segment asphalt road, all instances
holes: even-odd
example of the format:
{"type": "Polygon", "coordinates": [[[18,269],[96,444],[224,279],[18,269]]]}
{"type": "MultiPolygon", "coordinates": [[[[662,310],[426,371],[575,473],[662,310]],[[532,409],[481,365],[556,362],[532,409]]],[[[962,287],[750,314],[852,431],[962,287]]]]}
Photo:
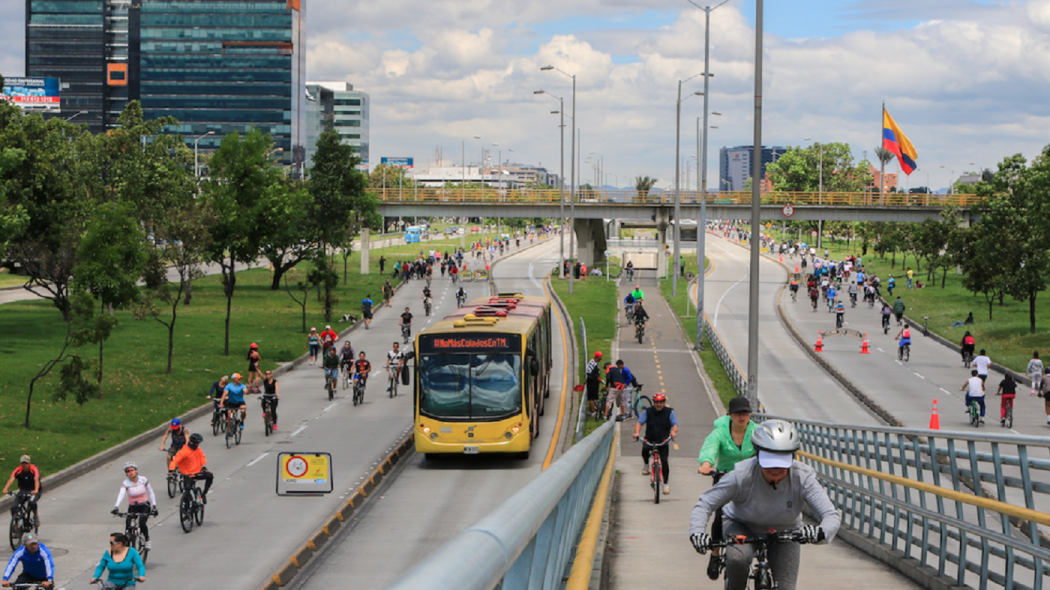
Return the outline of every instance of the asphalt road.
{"type": "MultiPolygon", "coordinates": [[[[405,394],[391,400],[385,393],[385,374],[380,370],[393,340],[399,339],[398,314],[408,304],[415,315],[414,325],[427,324],[420,297],[422,282],[413,280],[395,295],[392,309],[378,309],[370,330],[356,329],[349,337],[356,351],[365,350],[375,369],[362,406],[353,407],[347,389],[330,402],[323,388],[323,371],[317,366],[304,365],[280,378],[279,432],[268,438],[264,435],[257,395],[248,396],[248,415],[242,444],[226,450],[223,439],[210,434],[210,416],[187,424],[191,431],[204,433],[208,467],[216,476],[202,526],[186,535],[179,525],[176,499],[169,499],[166,493],[164,455],[159,449],[160,440],[136,450],[72,482],[45,493],[40,503],[41,541],[51,549],[56,559],[56,580],[60,586],[85,588],[108,543],[108,533],[123,530],[123,521],[108,514],[115,503],[125,460],[137,461],[141,473],[149,478],[157,495],[160,516],[149,521],[153,547],[147,563],[147,587],[154,590],[182,589],[195,578],[215,587],[242,588],[259,587],[345,499],[364,477],[412,425],[411,397],[405,394]],[[332,453],[335,492],[324,497],[278,497],[275,493],[278,452],[326,451],[332,453]]],[[[435,319],[455,309],[455,299],[448,278],[434,280],[435,319]]],[[[487,285],[467,283],[466,290],[471,297],[488,294],[487,285]]],[[[215,367],[216,373],[243,369],[239,356],[226,367],[215,367]]]]}
{"type": "MultiPolygon", "coordinates": [[[[554,322],[554,369],[551,382],[551,392],[541,424],[540,434],[527,461],[518,461],[487,457],[446,458],[436,462],[425,461],[422,456],[413,455],[394,482],[355,524],[356,528],[333,541],[294,581],[293,588],[382,588],[395,580],[422,558],[481,518],[540,472],[551,443],[561,401],[565,349],[557,318],[554,322]]],[[[548,245],[540,245],[495,266],[494,277],[499,291],[515,290],[527,295],[545,295],[542,285],[544,275],[558,263],[558,243],[554,241],[548,245]]]]}

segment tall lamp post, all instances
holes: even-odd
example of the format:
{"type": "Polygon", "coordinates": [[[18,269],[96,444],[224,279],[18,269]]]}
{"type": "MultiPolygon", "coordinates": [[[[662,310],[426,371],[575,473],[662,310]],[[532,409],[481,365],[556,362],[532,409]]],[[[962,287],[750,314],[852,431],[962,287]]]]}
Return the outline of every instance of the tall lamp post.
{"type": "MultiPolygon", "coordinates": [[[[760,265],[760,240],[756,239],[760,234],[761,217],[760,184],[757,180],[752,182],[751,207],[750,273],[748,340],[748,399],[754,407],[758,407],[758,348],[760,265]]],[[[752,178],[761,179],[762,163],[761,151],[762,119],[762,89],[763,21],[763,0],[756,0],[755,30],[756,34],[755,49],[754,122],[753,150],[759,152],[752,157],[752,178]]]]}
{"type": "Polygon", "coordinates": [[[560,107],[558,111],[551,112],[560,114],[560,176],[559,180],[560,192],[559,212],[560,216],[560,263],[558,267],[558,272],[559,276],[563,271],[565,264],[565,248],[564,240],[566,220],[564,206],[565,201],[564,164],[564,102],[563,98],[555,96],[541,89],[533,93],[536,94],[546,94],[559,101],[560,107]]]}
{"type": "MultiPolygon", "coordinates": [[[[818,204],[822,204],[823,182],[823,173],[822,160],[823,144],[818,142],[817,141],[818,151],[818,204]]],[[[823,226],[823,221],[818,219],[818,231],[816,248],[822,248],[823,226]]],[[[811,137],[805,137],[803,141],[810,141],[811,137]]]]}
{"type": "MultiPolygon", "coordinates": [[[[570,184],[570,246],[569,257],[573,258],[575,251],[575,189],[576,167],[576,131],[577,127],[575,119],[576,107],[576,76],[568,74],[562,70],[551,65],[540,67],[541,71],[556,71],[572,79],[572,113],[571,117],[573,124],[573,130],[571,147],[570,184]]],[[[569,295],[573,294],[574,286],[574,274],[570,269],[569,278],[569,295]]]]}
{"type": "MultiPolygon", "coordinates": [[[[705,12],[705,49],[704,82],[703,126],[704,130],[702,147],[700,180],[701,202],[701,214],[698,223],[698,246],[697,250],[698,264],[698,277],[697,310],[698,322],[702,322],[704,303],[706,240],[706,191],[707,187],[708,133],[709,92],[710,62],[710,13],[729,1],[725,0],[714,6],[702,7],[691,0],[689,2],[705,12]]],[[[697,350],[702,350],[702,335],[699,329],[697,335],[697,350]]]]}
{"type": "Polygon", "coordinates": [[[678,86],[676,106],[676,141],[675,158],[676,162],[675,171],[675,200],[673,237],[672,296],[677,296],[677,284],[680,271],[680,213],[681,191],[680,158],[680,133],[681,105],[684,100],[694,96],[702,96],[702,92],[697,91],[687,96],[683,99],[681,94],[682,84],[705,73],[701,73],[679,81],[678,86]]]}
{"type": "Polygon", "coordinates": [[[209,131],[203,135],[199,136],[194,142],[194,155],[195,173],[195,177],[199,179],[200,175],[200,171],[198,161],[199,142],[205,137],[216,134],[214,131],[209,131]]]}

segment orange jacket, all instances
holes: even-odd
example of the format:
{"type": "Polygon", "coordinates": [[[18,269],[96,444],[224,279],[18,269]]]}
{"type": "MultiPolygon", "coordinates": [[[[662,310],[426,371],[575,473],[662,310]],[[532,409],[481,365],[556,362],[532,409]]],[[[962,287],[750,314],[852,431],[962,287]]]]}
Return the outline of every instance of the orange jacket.
{"type": "Polygon", "coordinates": [[[179,469],[182,474],[189,475],[200,473],[202,469],[207,463],[206,457],[203,451],[200,447],[194,450],[187,444],[180,449],[173,458],[169,466],[169,470],[179,469]]]}

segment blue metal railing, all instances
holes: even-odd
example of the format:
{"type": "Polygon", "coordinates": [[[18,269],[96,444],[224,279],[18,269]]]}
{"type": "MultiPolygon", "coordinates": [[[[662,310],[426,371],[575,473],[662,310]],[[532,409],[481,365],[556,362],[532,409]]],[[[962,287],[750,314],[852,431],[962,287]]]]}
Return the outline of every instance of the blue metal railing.
{"type": "MultiPolygon", "coordinates": [[[[801,433],[802,460],[813,466],[832,500],[843,513],[843,527],[898,553],[921,568],[930,568],[960,586],[968,585],[977,589],[1042,590],[1050,573],[1050,540],[1043,529],[1050,524],[1050,458],[1050,441],[1046,438],[831,424],[780,417],[794,423],[801,433]]],[[[774,416],[756,416],[757,421],[774,416]]]]}
{"type": "Polygon", "coordinates": [[[563,578],[568,574],[575,548],[613,446],[615,433],[613,422],[607,422],[574,446],[557,461],[485,517],[431,554],[388,588],[399,590],[441,590],[489,590],[498,586],[503,590],[524,589],[559,589],[564,587],[563,578]]]}

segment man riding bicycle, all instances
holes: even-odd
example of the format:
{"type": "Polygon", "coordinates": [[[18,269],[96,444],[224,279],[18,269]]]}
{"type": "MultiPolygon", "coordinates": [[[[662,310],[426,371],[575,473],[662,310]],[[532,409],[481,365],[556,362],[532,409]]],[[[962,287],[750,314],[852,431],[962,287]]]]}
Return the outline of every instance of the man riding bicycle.
{"type": "Polygon", "coordinates": [[[892,311],[888,304],[884,303],[881,310],[882,326],[884,329],[888,329],[890,322],[890,318],[892,311]]]}
{"type": "Polygon", "coordinates": [[[4,588],[12,586],[10,579],[19,563],[22,563],[22,573],[14,580],[14,585],[31,584],[39,584],[45,588],[53,588],[55,568],[53,558],[49,549],[39,541],[35,533],[25,533],[22,537],[22,544],[11,557],[4,571],[2,584],[4,588]]]}
{"type": "Polygon", "coordinates": [[[191,480],[203,480],[205,484],[202,494],[202,502],[206,505],[208,492],[213,482],[214,477],[212,473],[206,469],[207,460],[203,451],[199,446],[203,440],[203,436],[199,433],[193,433],[190,437],[187,445],[178,452],[169,464],[169,470],[178,469],[183,476],[191,480]]]}
{"type": "MultiPolygon", "coordinates": [[[[400,343],[395,341],[393,344],[393,349],[388,352],[385,368],[392,375],[395,380],[400,377],[400,370],[404,360],[404,354],[400,349],[400,343]],[[392,371],[391,369],[391,362],[394,366],[392,371]]],[[[392,389],[388,386],[387,391],[388,392],[392,389]]]]}
{"type": "Polygon", "coordinates": [[[797,276],[793,275],[790,281],[789,288],[791,292],[792,301],[796,300],[799,289],[799,284],[797,276]]]}
{"type": "Polygon", "coordinates": [[[969,412],[971,403],[978,404],[980,411],[980,423],[984,423],[984,419],[986,406],[985,401],[985,382],[979,376],[976,368],[971,371],[971,376],[963,385],[959,391],[966,391],[965,401],[967,414],[969,412]]]}
{"type": "Polygon", "coordinates": [[[424,302],[424,305],[429,309],[432,299],[432,293],[430,287],[428,285],[423,288],[421,298],[424,302]]]}
{"type": "Polygon", "coordinates": [[[340,369],[343,371],[349,371],[352,369],[352,365],[355,359],[354,351],[349,341],[346,341],[339,352],[340,360],[340,369]]]}
{"type": "Polygon", "coordinates": [[[906,346],[910,347],[911,343],[911,337],[910,330],[909,326],[905,325],[899,332],[895,339],[899,339],[899,350],[906,346]]]}
{"type": "Polygon", "coordinates": [[[19,466],[15,468],[3,489],[2,494],[6,495],[12,484],[17,480],[18,489],[15,505],[10,508],[13,516],[19,504],[25,502],[33,515],[35,525],[39,528],[39,521],[37,501],[39,497],[41,476],[38,468],[31,463],[30,455],[21,455],[19,466]]]}
{"type": "Polygon", "coordinates": [[[328,349],[323,359],[322,365],[324,370],[325,382],[325,388],[327,392],[328,381],[331,380],[333,386],[338,383],[339,370],[340,364],[340,358],[334,347],[328,349]]]}
{"type": "Polygon", "coordinates": [[[639,303],[644,300],[644,294],[641,289],[639,284],[634,289],[631,293],[636,303],[639,303]]]}
{"type": "Polygon", "coordinates": [[[898,295],[893,305],[893,311],[896,318],[897,324],[900,325],[902,321],[902,318],[906,308],[905,304],[898,295]]]}
{"type": "MultiPolygon", "coordinates": [[[[237,373],[233,373],[233,381],[225,387],[222,399],[222,404],[225,408],[228,414],[228,418],[232,422],[234,418],[234,412],[238,409],[240,410],[241,424],[240,429],[243,430],[246,413],[246,405],[244,399],[244,395],[247,388],[241,382],[241,375],[237,373]]],[[[329,349],[334,352],[335,349],[329,349]]]]}
{"type": "Polygon", "coordinates": [[[180,418],[173,418],[170,424],[170,428],[166,430],[160,444],[160,450],[165,450],[165,444],[170,434],[171,442],[167,451],[167,461],[170,462],[174,455],[185,445],[190,433],[181,423],[180,418]]]}
{"type": "Polygon", "coordinates": [[[852,306],[856,306],[858,298],[858,287],[856,282],[852,282],[848,289],[849,297],[851,301],[852,306]]]}
{"type": "MultiPolygon", "coordinates": [[[[649,407],[638,419],[634,430],[633,439],[638,440],[642,425],[647,426],[644,440],[652,444],[659,444],[676,437],[678,430],[678,421],[673,409],[666,405],[666,395],[659,393],[653,396],[653,406],[649,407]]],[[[669,486],[669,445],[665,444],[655,448],[660,457],[662,469],[663,494],[668,495],[670,491],[669,486]]],[[[644,465],[642,475],[650,475],[649,460],[652,449],[648,445],[643,445],[642,456],[644,465]]]]}
{"type": "Polygon", "coordinates": [[[399,324],[402,330],[402,334],[411,337],[411,326],[413,315],[410,311],[410,308],[406,306],[403,314],[401,314],[399,324]]]}
{"type": "MultiPolygon", "coordinates": [[[[752,445],[757,451],[757,457],[742,460],[714,486],[703,494],[693,509],[690,524],[690,540],[697,551],[703,553],[711,546],[712,537],[704,530],[715,511],[722,507],[724,515],[724,533],[726,537],[763,535],[772,529],[782,531],[797,530],[803,542],[826,543],[833,540],[841,524],[840,516],[809,465],[793,460],[793,453],[800,448],[799,436],[792,423],[780,420],[768,420],[755,428],[751,436],[752,445]],[[803,525],[802,512],[806,503],[820,520],[820,525],[803,525]]],[[[769,547],[769,559],[773,576],[779,590],[796,590],[801,548],[795,543],[778,543],[769,547]]],[[[742,544],[733,544],[726,547],[726,589],[743,590],[747,582],[750,564],[755,554],[755,546],[742,544]]]]}
{"type": "Polygon", "coordinates": [[[633,321],[633,312],[635,301],[632,293],[628,293],[628,295],[624,298],[625,312],[629,324],[633,321]]]}
{"type": "Polygon", "coordinates": [[[835,308],[836,316],[836,329],[843,327],[844,323],[844,317],[845,311],[844,304],[840,299],[837,303],[835,308]]]}
{"type": "Polygon", "coordinates": [[[366,352],[361,351],[358,358],[354,363],[354,378],[362,381],[362,386],[366,386],[368,377],[371,370],[371,364],[366,358],[366,352]]]}
{"type": "Polygon", "coordinates": [[[636,325],[643,324],[650,318],[646,310],[644,309],[642,300],[637,300],[635,304],[633,313],[634,321],[636,325]]]}

